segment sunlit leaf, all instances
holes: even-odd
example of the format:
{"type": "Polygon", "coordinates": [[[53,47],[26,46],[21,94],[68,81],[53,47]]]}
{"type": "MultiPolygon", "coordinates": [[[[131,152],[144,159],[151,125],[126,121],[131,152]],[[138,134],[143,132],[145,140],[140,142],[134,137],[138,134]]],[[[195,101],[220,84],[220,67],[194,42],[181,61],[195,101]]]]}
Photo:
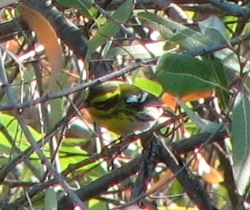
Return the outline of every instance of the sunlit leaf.
{"type": "Polygon", "coordinates": [[[171,94],[181,97],[188,94],[196,92],[203,92],[207,91],[212,90],[216,87],[223,88],[218,82],[213,71],[210,66],[206,63],[189,55],[183,54],[167,53],[162,56],[159,60],[157,64],[157,70],[156,74],[158,79],[163,86],[165,91],[171,94]]]}
{"type": "Polygon", "coordinates": [[[107,206],[106,202],[104,202],[99,199],[92,199],[87,203],[89,204],[89,208],[92,210],[96,210],[105,209],[107,208],[107,206]]]}
{"type": "MultiPolygon", "coordinates": [[[[9,115],[5,114],[0,114],[0,123],[4,128],[8,133],[7,135],[0,131],[0,139],[1,137],[0,145],[4,147],[6,149],[6,153],[8,151],[7,148],[11,149],[12,147],[12,143],[16,145],[19,149],[23,150],[30,146],[30,145],[25,137],[22,132],[19,124],[17,120],[13,117],[9,115]],[[10,140],[14,140],[13,141],[11,144],[10,140]],[[8,137],[9,135],[9,139],[8,137]]],[[[36,131],[33,128],[29,127],[29,131],[31,132],[32,136],[35,140],[38,140],[43,136],[40,134],[36,131]]]]}
{"type": "Polygon", "coordinates": [[[117,55],[131,55],[135,58],[140,58],[140,59],[153,57],[152,56],[152,54],[155,56],[161,56],[165,51],[164,52],[164,47],[165,41],[160,41],[162,42],[155,42],[142,45],[138,43],[133,43],[132,45],[120,47],[116,47],[109,50],[108,55],[108,57],[113,57],[117,55]]]}
{"type": "Polygon", "coordinates": [[[201,176],[203,179],[209,183],[214,184],[219,184],[223,182],[224,180],[224,178],[223,173],[211,166],[210,167],[210,172],[208,173],[203,173],[201,176]]]}
{"type": "Polygon", "coordinates": [[[89,60],[93,52],[100,46],[104,44],[108,41],[120,30],[120,26],[117,24],[123,24],[129,19],[134,6],[134,4],[132,0],[127,0],[111,15],[112,19],[113,19],[118,23],[114,23],[114,21],[110,19],[98,30],[96,35],[89,41],[89,49],[87,55],[87,60],[89,60]]]}
{"type": "MultiPolygon", "coordinates": [[[[184,95],[180,98],[183,102],[189,102],[198,100],[203,98],[207,98],[213,95],[213,90],[209,90],[207,91],[201,92],[197,92],[191,93],[184,95]]],[[[177,103],[174,95],[168,94],[170,93],[165,92],[162,96],[162,100],[164,104],[165,104],[173,109],[175,109],[177,105],[177,103]]]]}
{"type": "Polygon", "coordinates": [[[203,35],[202,34],[187,27],[182,24],[176,22],[166,18],[161,17],[155,14],[146,12],[138,13],[138,17],[143,21],[151,28],[158,31],[166,38],[181,45],[184,49],[188,50],[192,50],[197,48],[200,47],[205,47],[211,44],[212,42],[203,35]]]}
{"type": "Polygon", "coordinates": [[[162,92],[162,86],[158,83],[152,80],[150,80],[146,78],[141,78],[137,77],[134,82],[134,86],[135,85],[148,92],[156,96],[159,96],[162,92]]]}
{"type": "Polygon", "coordinates": [[[209,183],[214,184],[218,184],[224,181],[224,178],[221,172],[212,166],[206,161],[201,153],[197,152],[196,152],[195,156],[191,164],[191,168],[198,173],[198,175],[202,177],[203,179],[209,183]]]}

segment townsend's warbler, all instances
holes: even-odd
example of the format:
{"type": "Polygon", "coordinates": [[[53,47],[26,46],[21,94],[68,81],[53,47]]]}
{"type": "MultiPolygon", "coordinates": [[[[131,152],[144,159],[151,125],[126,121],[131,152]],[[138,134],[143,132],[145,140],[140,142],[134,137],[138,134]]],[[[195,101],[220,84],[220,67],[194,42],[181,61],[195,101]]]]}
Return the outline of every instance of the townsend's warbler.
{"type": "Polygon", "coordinates": [[[85,100],[84,107],[89,113],[97,124],[119,135],[127,135],[132,133],[146,130],[152,127],[156,123],[158,119],[163,113],[162,105],[158,98],[151,94],[131,84],[126,83],[121,81],[108,81],[101,84],[90,87],[86,96],[85,100]]]}

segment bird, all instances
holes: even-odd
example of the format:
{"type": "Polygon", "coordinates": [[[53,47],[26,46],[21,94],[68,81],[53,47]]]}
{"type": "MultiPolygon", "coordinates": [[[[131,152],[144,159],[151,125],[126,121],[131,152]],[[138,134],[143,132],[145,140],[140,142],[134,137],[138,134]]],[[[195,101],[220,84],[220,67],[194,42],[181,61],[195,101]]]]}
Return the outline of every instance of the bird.
{"type": "Polygon", "coordinates": [[[151,128],[156,124],[158,120],[162,115],[164,111],[162,107],[162,103],[157,97],[150,93],[132,84],[126,83],[125,81],[113,80],[112,81],[108,81],[89,87],[82,106],[90,115],[96,124],[109,130],[119,135],[125,136],[133,133],[142,132],[151,128]]]}

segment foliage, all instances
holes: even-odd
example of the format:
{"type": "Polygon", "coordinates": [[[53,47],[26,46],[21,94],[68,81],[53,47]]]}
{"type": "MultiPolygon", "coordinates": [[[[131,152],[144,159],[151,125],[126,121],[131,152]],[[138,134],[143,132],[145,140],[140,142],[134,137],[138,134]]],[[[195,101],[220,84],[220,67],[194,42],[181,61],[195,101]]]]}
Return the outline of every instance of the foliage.
{"type": "Polygon", "coordinates": [[[218,209],[235,209],[249,202],[250,170],[250,105],[249,94],[250,86],[248,72],[250,65],[249,60],[249,4],[243,0],[241,8],[237,1],[208,4],[202,4],[198,1],[188,1],[184,4],[180,1],[155,1],[138,4],[131,0],[122,3],[118,1],[64,0],[52,1],[52,5],[39,0],[20,1],[0,1],[1,12],[0,35],[0,79],[1,83],[0,96],[0,138],[1,160],[0,181],[1,209],[67,209],[67,204],[72,208],[72,203],[86,209],[117,209],[129,206],[133,209],[155,209],[155,205],[160,209],[174,210],[185,209],[196,210],[199,203],[191,196],[187,186],[169,162],[153,157],[170,150],[161,150],[158,146],[163,144],[167,148],[173,149],[173,156],[184,171],[188,170],[201,184],[201,190],[218,209]],[[173,115],[158,128],[155,137],[160,142],[151,150],[146,146],[150,141],[143,140],[144,134],[124,136],[120,137],[102,128],[98,128],[86,111],[80,108],[79,104],[83,102],[86,89],[90,86],[112,79],[122,79],[139,87],[155,95],[161,99],[166,110],[173,115]]]}

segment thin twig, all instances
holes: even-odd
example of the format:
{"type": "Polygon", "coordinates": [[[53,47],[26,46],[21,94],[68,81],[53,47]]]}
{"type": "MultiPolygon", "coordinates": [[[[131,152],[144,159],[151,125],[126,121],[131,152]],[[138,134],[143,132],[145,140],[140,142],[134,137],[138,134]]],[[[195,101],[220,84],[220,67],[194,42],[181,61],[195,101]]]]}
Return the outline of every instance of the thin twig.
{"type": "MultiPolygon", "coordinates": [[[[60,184],[64,189],[69,196],[73,203],[78,206],[82,209],[88,209],[86,206],[78,197],[69,187],[64,178],[59,174],[55,168],[48,160],[45,155],[41,150],[39,145],[36,142],[30,131],[27,126],[23,117],[20,111],[21,110],[17,110],[17,114],[16,117],[24,134],[32,147],[39,157],[41,161],[45,164],[47,168],[55,178],[55,179],[59,185],[60,184]]],[[[0,79],[2,82],[3,88],[6,95],[10,101],[13,106],[16,107],[16,101],[10,85],[8,81],[5,69],[3,63],[2,51],[0,49],[0,79]]]]}
{"type": "MultiPolygon", "coordinates": [[[[0,111],[4,111],[13,109],[17,108],[18,109],[22,109],[42,103],[54,99],[61,98],[79,91],[81,91],[89,87],[97,84],[103,82],[110,80],[114,78],[119,77],[125,74],[133,71],[138,68],[142,66],[149,65],[155,65],[159,58],[160,57],[155,57],[153,58],[147,59],[143,59],[140,61],[136,63],[132,64],[127,67],[123,68],[122,69],[99,78],[83,84],[81,84],[73,88],[71,88],[61,91],[48,94],[41,97],[37,99],[20,103],[16,103],[15,106],[12,104],[8,104],[0,106],[0,111]]],[[[224,49],[228,47],[228,45],[224,44],[214,44],[216,45],[208,46],[208,47],[195,50],[186,52],[186,54],[188,54],[194,56],[200,55],[200,56],[204,55],[224,49]]],[[[230,41],[231,45],[234,45],[239,44],[245,41],[250,39],[250,35],[244,35],[231,39],[230,41]]]]}

